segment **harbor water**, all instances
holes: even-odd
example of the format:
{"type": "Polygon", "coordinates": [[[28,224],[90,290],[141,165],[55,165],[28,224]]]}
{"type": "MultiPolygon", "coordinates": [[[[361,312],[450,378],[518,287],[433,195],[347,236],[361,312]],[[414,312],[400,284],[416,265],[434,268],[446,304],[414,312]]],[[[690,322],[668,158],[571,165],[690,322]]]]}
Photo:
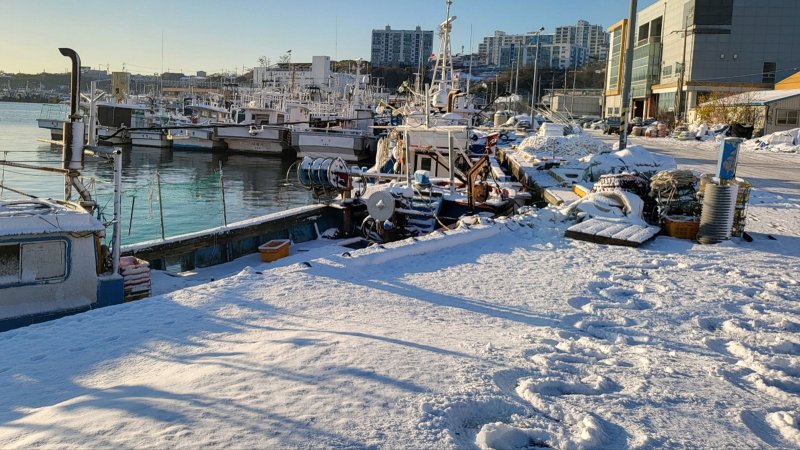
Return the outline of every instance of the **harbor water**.
{"type": "MultiPolygon", "coordinates": [[[[285,180],[292,162],[277,158],[243,155],[213,154],[206,152],[125,146],[123,152],[122,243],[127,244],[162,238],[161,213],[163,209],[163,236],[168,237],[224,225],[225,217],[229,223],[309,204],[315,202],[309,192],[285,180]],[[223,211],[223,185],[225,206],[223,211]],[[220,163],[223,170],[220,178],[220,163]],[[159,205],[159,184],[161,201],[159,205]]],[[[56,167],[61,167],[61,146],[43,142],[50,139],[49,130],[38,128],[36,120],[41,110],[41,104],[0,102],[0,159],[56,167]]],[[[0,166],[0,184],[42,198],[63,199],[64,181],[60,174],[12,167],[0,166]]],[[[103,222],[110,222],[113,214],[113,168],[110,161],[87,156],[84,179],[101,208],[103,222]]],[[[0,187],[0,199],[6,200],[26,198],[0,187]]]]}

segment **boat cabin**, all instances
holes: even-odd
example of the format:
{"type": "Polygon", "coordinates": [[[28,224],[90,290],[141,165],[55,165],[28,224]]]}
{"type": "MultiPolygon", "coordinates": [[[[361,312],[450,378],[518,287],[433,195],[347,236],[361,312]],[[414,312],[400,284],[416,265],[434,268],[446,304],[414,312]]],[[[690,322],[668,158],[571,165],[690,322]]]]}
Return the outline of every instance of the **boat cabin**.
{"type": "Polygon", "coordinates": [[[110,281],[99,276],[99,237],[105,230],[104,226],[81,207],[73,204],[46,200],[30,200],[0,201],[0,331],[87,310],[97,306],[122,302],[122,279],[110,281]]]}

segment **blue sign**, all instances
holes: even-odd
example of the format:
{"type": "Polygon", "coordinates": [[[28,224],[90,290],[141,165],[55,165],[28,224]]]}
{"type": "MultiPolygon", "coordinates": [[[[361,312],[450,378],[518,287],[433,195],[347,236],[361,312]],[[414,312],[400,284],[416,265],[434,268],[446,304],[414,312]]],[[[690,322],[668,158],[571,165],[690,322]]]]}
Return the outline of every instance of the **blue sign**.
{"type": "Polygon", "coordinates": [[[739,147],[743,140],[740,138],[725,138],[722,142],[720,148],[716,175],[721,180],[730,180],[735,178],[738,159],[739,147]]]}

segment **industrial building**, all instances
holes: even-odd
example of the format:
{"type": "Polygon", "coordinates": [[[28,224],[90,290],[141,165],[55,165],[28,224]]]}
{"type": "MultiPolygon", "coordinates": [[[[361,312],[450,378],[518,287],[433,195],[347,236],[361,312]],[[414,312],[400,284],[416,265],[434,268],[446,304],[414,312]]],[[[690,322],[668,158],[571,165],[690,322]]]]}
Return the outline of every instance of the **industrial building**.
{"type": "MultiPolygon", "coordinates": [[[[633,53],[631,95],[632,100],[631,117],[654,117],[666,119],[674,115],[685,119],[701,99],[713,93],[729,93],[773,89],[777,81],[792,74],[800,64],[800,29],[796,26],[800,19],[800,10],[796,2],[781,0],[762,0],[758,2],[734,0],[663,0],[643,9],[637,13],[633,53]]],[[[609,28],[610,40],[605,89],[604,115],[619,115],[621,107],[622,70],[626,48],[627,20],[622,20],[609,28]]]]}

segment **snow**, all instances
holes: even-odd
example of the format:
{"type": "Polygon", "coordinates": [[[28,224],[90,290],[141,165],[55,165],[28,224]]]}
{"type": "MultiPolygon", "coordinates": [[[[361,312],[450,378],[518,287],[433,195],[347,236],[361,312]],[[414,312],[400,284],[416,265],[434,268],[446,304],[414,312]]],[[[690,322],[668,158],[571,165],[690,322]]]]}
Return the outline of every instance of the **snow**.
{"type": "MultiPolygon", "coordinates": [[[[519,145],[516,150],[511,156],[519,159],[523,162],[527,162],[533,158],[540,159],[554,158],[573,159],[577,159],[599,153],[610,151],[610,147],[601,141],[585,133],[556,137],[535,135],[525,138],[519,145]]],[[[563,133],[563,125],[557,125],[558,129],[563,133]]]]}
{"type": "Polygon", "coordinates": [[[89,312],[0,334],[0,448],[56,447],[61,448],[131,447],[344,448],[625,448],[688,447],[703,448],[798,447],[800,399],[800,207],[796,195],[753,189],[747,215],[752,242],[736,239],[712,246],[660,236],[638,248],[610,247],[564,238],[564,230],[572,224],[558,209],[524,210],[510,219],[470,218],[470,226],[400,242],[353,251],[321,239],[275,263],[260,263],[257,255],[178,277],[153,271],[156,297],[89,312]]]}
{"type": "Polygon", "coordinates": [[[741,148],[746,151],[765,151],[783,153],[800,153],[800,128],[796,128],[790,130],[777,132],[766,135],[762,137],[748,140],[742,143],[741,148]]]}
{"type": "Polygon", "coordinates": [[[60,204],[52,200],[37,199],[33,200],[18,200],[0,201],[0,237],[62,233],[79,233],[104,231],[105,227],[97,220],[83,210],[80,210],[60,204]]]}
{"type": "Polygon", "coordinates": [[[677,167],[675,161],[672,157],[649,152],[644,147],[637,145],[630,145],[623,150],[610,153],[601,153],[584,158],[583,160],[589,164],[588,173],[591,180],[596,181],[601,175],[608,174],[617,174],[629,172],[636,172],[651,175],[664,170],[671,170],[677,167]]]}

